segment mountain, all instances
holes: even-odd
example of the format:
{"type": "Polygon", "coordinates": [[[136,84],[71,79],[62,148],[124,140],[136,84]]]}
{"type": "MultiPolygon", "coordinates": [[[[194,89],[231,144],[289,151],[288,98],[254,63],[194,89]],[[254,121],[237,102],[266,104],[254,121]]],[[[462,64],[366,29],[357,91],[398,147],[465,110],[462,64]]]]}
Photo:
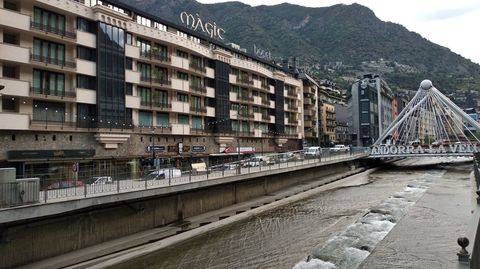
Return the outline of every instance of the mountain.
{"type": "Polygon", "coordinates": [[[252,7],[239,2],[231,2],[212,4],[202,4],[192,0],[119,0],[181,25],[180,13],[184,11],[194,14],[199,14],[203,21],[214,21],[225,30],[225,42],[232,42],[240,45],[249,51],[253,51],[253,44],[270,51],[274,56],[289,57],[297,57],[308,66],[317,68],[312,71],[329,77],[353,79],[363,72],[370,71],[381,73],[394,88],[417,88],[419,82],[424,78],[431,78],[440,89],[445,88],[451,91],[470,90],[476,89],[480,84],[480,66],[446,48],[432,42],[398,24],[382,21],[376,17],[373,11],[359,4],[346,5],[340,4],[328,7],[312,8],[284,3],[279,5],[252,7]],[[365,68],[365,62],[380,61],[386,62],[392,68],[365,68]],[[323,67],[336,62],[341,62],[341,67],[325,72],[323,67]]]}

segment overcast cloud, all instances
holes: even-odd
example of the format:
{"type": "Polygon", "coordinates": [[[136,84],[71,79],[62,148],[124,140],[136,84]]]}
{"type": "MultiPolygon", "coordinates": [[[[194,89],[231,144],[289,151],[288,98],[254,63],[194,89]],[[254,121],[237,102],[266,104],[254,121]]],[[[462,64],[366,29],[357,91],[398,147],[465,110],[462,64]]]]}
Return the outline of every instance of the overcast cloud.
{"type": "MultiPolygon", "coordinates": [[[[239,0],[250,5],[275,5],[285,2],[312,7],[318,7],[329,6],[340,3],[347,4],[358,3],[371,8],[381,20],[394,22],[401,24],[410,30],[418,33],[433,42],[446,47],[459,54],[477,63],[480,63],[480,35],[477,29],[480,25],[480,4],[478,0],[446,0],[442,1],[428,0],[359,0],[355,1],[343,0],[239,0]]],[[[196,0],[202,3],[206,3],[227,2],[217,0],[196,0]]]]}

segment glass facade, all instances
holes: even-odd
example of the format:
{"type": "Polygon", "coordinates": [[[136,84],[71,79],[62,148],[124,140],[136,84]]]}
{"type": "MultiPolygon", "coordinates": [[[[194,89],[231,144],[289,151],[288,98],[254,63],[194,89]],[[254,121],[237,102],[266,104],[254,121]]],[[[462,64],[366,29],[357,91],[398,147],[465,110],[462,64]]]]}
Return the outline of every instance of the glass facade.
{"type": "Polygon", "coordinates": [[[65,65],[65,45],[57,43],[36,38],[34,38],[33,43],[33,54],[32,56],[34,60],[59,65],[65,65]]]}
{"type": "Polygon", "coordinates": [[[127,118],[125,106],[125,46],[125,32],[123,29],[101,22],[98,23],[97,46],[97,105],[97,109],[99,124],[103,125],[107,122],[115,123],[104,127],[116,127],[120,128],[124,125],[130,124],[131,119],[127,118]]]}

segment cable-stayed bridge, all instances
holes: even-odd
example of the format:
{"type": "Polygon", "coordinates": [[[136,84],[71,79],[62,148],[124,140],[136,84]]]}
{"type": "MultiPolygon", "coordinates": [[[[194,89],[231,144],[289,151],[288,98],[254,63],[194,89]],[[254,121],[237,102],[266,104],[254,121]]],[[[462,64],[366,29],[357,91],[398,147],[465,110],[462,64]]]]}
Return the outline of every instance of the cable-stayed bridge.
{"type": "Polygon", "coordinates": [[[369,158],[400,157],[471,156],[476,152],[480,152],[480,140],[479,138],[480,124],[468,115],[448,98],[435,88],[430,80],[424,80],[413,98],[400,114],[380,136],[370,149],[369,158]]]}

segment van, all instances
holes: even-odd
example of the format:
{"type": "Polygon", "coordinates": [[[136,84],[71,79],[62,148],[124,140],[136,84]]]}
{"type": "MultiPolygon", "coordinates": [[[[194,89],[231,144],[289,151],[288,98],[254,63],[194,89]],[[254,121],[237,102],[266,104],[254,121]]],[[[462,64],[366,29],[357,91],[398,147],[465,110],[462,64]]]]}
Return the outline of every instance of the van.
{"type": "Polygon", "coordinates": [[[305,153],[305,158],[309,159],[313,158],[317,158],[320,157],[321,153],[322,153],[322,149],[319,147],[308,147],[305,153]]]}
{"type": "Polygon", "coordinates": [[[206,163],[204,162],[200,162],[202,163],[192,163],[191,165],[193,174],[206,173],[207,171],[206,163]]]}

